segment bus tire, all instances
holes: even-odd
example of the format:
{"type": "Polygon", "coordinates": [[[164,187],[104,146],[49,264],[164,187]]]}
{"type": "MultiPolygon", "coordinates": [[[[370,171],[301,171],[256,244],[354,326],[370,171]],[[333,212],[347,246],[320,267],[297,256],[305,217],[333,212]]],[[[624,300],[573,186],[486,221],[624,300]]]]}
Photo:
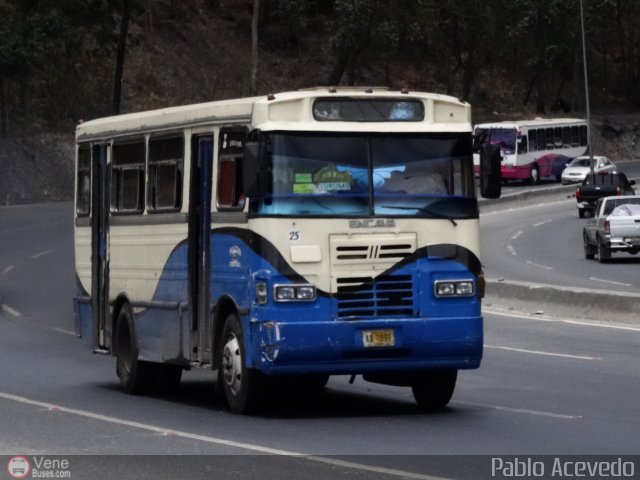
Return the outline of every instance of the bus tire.
{"type": "Polygon", "coordinates": [[[260,372],[246,367],[246,356],[243,331],[239,316],[235,313],[229,313],[224,322],[219,351],[220,358],[218,363],[220,370],[219,378],[222,382],[222,387],[227,404],[233,413],[244,414],[255,411],[262,387],[262,380],[260,372]]]}
{"type": "Polygon", "coordinates": [[[411,386],[414,397],[420,409],[426,411],[431,411],[444,408],[449,402],[453,394],[455,388],[457,377],[457,370],[437,370],[430,372],[424,372],[418,375],[413,381],[411,386]]]}
{"type": "Polygon", "coordinates": [[[116,365],[116,372],[124,391],[131,394],[149,394],[154,385],[155,367],[153,363],[142,361],[138,359],[138,350],[135,336],[134,319],[133,313],[129,304],[124,304],[119,313],[116,325],[115,343],[116,365]]]}
{"type": "Polygon", "coordinates": [[[531,185],[536,185],[539,183],[540,179],[539,170],[538,166],[535,164],[531,167],[530,174],[528,179],[528,183],[531,185]]]}

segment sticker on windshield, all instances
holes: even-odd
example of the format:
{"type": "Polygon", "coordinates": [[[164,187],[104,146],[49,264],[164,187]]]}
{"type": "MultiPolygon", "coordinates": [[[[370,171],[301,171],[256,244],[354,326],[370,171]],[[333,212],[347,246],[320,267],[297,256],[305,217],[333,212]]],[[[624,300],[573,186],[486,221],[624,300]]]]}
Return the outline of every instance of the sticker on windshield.
{"type": "Polygon", "coordinates": [[[296,173],[295,176],[295,183],[312,183],[312,174],[310,173],[296,173]]]}
{"type": "Polygon", "coordinates": [[[352,188],[353,180],[350,172],[340,172],[336,170],[335,166],[327,166],[319,170],[313,174],[309,173],[296,173],[294,176],[293,193],[300,194],[307,194],[324,193],[340,191],[350,191],[352,188]]]}
{"type": "Polygon", "coordinates": [[[324,183],[320,183],[315,185],[319,192],[339,191],[347,191],[351,190],[351,184],[346,182],[328,182],[324,183]]]}

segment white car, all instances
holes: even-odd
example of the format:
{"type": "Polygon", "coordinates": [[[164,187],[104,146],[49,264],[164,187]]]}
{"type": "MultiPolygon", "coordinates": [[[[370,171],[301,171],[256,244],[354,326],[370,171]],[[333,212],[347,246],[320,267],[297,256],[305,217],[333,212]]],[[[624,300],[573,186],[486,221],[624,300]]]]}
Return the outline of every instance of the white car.
{"type": "MultiPolygon", "coordinates": [[[[561,175],[561,180],[562,184],[579,183],[583,182],[587,174],[590,173],[590,160],[589,156],[580,156],[571,161],[563,171],[561,175]]],[[[594,156],[594,173],[601,173],[616,172],[617,168],[615,164],[605,156],[594,156]]]]}

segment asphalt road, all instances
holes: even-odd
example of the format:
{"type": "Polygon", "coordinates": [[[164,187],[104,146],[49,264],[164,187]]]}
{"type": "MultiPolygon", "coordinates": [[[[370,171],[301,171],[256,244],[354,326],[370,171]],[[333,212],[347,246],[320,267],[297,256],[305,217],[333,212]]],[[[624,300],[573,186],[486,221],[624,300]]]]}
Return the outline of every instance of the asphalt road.
{"type": "MultiPolygon", "coordinates": [[[[171,397],[133,397],[119,391],[113,358],[90,354],[72,333],[73,266],[71,205],[63,204],[0,208],[0,426],[0,455],[70,455],[72,478],[182,478],[310,478],[489,478],[491,457],[436,457],[432,455],[630,455],[640,453],[640,408],[637,401],[640,393],[640,328],[508,316],[485,312],[485,357],[479,370],[461,372],[451,406],[441,413],[423,414],[416,409],[409,389],[368,384],[359,379],[351,386],[345,377],[332,378],[326,390],[314,396],[303,393],[282,399],[265,413],[255,417],[233,416],[213,393],[213,374],[203,371],[187,372],[180,390],[171,397]],[[137,457],[95,457],[86,455],[125,455],[137,457]]],[[[502,259],[504,252],[493,253],[484,240],[487,269],[492,269],[492,255],[502,259]]],[[[561,221],[545,234],[575,220],[558,208],[561,221]]],[[[539,244],[538,261],[543,261],[548,244],[539,244]]],[[[527,250],[514,240],[515,252],[527,250]]],[[[546,229],[552,226],[545,223],[533,228],[546,229]]]]}
{"type": "Polygon", "coordinates": [[[532,201],[525,204],[520,203],[512,207],[481,214],[481,230],[482,262],[488,278],[553,285],[640,293],[640,256],[626,253],[614,253],[611,260],[604,265],[595,260],[585,260],[583,249],[582,230],[587,220],[578,217],[575,199],[567,198],[563,194],[549,202],[539,203],[532,201]]]}

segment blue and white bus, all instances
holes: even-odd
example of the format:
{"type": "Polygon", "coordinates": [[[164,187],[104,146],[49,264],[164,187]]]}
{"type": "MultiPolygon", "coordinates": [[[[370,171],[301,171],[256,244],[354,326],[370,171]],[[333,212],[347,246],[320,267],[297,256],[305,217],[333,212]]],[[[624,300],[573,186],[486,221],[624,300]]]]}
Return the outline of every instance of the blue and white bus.
{"type": "Polygon", "coordinates": [[[468,104],[444,95],[380,89],[315,88],[260,97],[220,101],[103,118],[79,124],[76,131],[75,255],[78,295],[73,299],[78,333],[92,350],[116,356],[116,371],[124,390],[136,394],[178,385],[184,369],[201,368],[217,371],[217,382],[233,412],[244,413],[260,406],[265,392],[288,381],[316,387],[324,387],[330,375],[362,375],[366,381],[411,387],[419,407],[443,408],[451,399],[459,369],[478,368],[483,352],[483,323],[481,314],[484,280],[480,261],[479,218],[473,170],[471,110],[468,104]]]}

